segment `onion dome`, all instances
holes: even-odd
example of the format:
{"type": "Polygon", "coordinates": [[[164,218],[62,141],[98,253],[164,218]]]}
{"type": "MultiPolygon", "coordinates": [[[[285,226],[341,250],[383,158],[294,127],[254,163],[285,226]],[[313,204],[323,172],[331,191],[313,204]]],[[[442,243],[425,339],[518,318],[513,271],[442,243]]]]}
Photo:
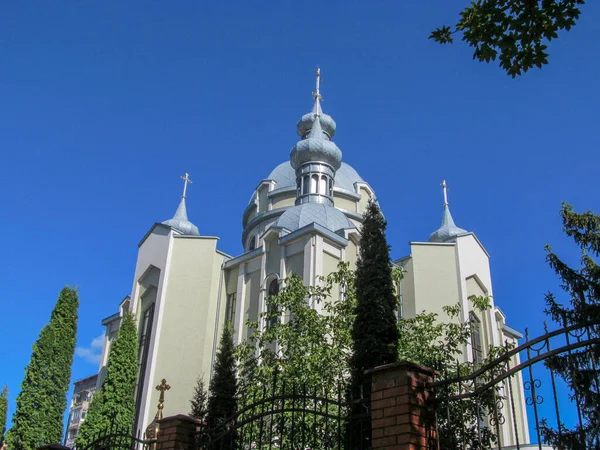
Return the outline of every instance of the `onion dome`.
{"type": "Polygon", "coordinates": [[[185,201],[185,197],[182,197],[181,201],[172,219],[167,220],[161,223],[171,227],[177,231],[184,235],[199,236],[199,231],[197,227],[192,223],[188,220],[185,201]]]}
{"type": "MultiPolygon", "coordinates": [[[[335,170],[340,168],[342,160],[342,153],[335,143],[330,140],[321,127],[320,120],[315,120],[311,129],[306,138],[298,142],[293,148],[290,153],[290,160],[292,168],[297,169],[304,164],[310,162],[322,162],[328,164],[335,170]]],[[[315,118],[319,117],[317,114],[315,118]]]]}
{"type": "Polygon", "coordinates": [[[456,226],[449,209],[447,193],[448,188],[445,179],[441,185],[443,189],[444,197],[444,207],[443,218],[441,227],[430,235],[429,242],[445,242],[459,235],[467,233],[467,231],[456,226]]]}
{"type": "Polygon", "coordinates": [[[305,203],[294,207],[288,210],[276,221],[275,226],[284,228],[291,232],[295,231],[313,223],[315,223],[333,232],[337,232],[344,229],[355,228],[354,224],[346,217],[344,213],[334,207],[320,203],[305,203]]]}
{"type": "Polygon", "coordinates": [[[333,118],[322,111],[319,98],[317,98],[314,105],[312,112],[304,115],[302,117],[297,124],[297,133],[301,138],[305,138],[308,133],[312,128],[316,117],[318,115],[320,119],[319,121],[322,129],[329,139],[333,138],[336,130],[336,124],[333,118]]]}

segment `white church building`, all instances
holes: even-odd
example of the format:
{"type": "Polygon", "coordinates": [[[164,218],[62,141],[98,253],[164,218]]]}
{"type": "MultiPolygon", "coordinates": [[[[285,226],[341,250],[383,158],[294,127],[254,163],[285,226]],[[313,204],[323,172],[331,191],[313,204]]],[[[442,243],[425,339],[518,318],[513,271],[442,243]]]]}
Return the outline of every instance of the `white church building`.
{"type": "MultiPolygon", "coordinates": [[[[115,314],[103,320],[106,330],[99,380],[101,384],[110,346],[125,311],[132,311],[138,319],[140,372],[136,390],[136,428],[142,432],[153,419],[159,394],[154,388],[165,377],[171,386],[164,408],[164,416],[188,412],[197,376],[202,375],[208,384],[221,331],[226,319],[234,324],[236,344],[247,336],[246,320],[256,320],[265,309],[265,298],[279,289],[280,282],[292,273],[300,275],[308,286],[318,283],[319,277],[335,271],[340,260],[353,266],[357,259],[362,215],[370,198],[376,198],[373,188],[349,165],[342,161],[342,153],[333,140],[337,124],[321,107],[320,78],[318,69],[313,111],[302,116],[297,125],[299,140],[290,152],[290,158],[275,167],[268,176],[259,182],[243,215],[242,240],[245,252],[235,257],[218,250],[218,237],[201,235],[198,228],[189,221],[186,209],[186,192],[189,179],[185,174],[183,195],[173,218],[153,225],[140,241],[131,294],[121,302],[115,314]]],[[[471,348],[464,355],[469,360],[483,358],[489,345],[502,345],[505,341],[516,342],[522,335],[506,325],[506,319],[494,300],[488,253],[475,234],[456,226],[450,213],[444,184],[443,218],[441,227],[432,233],[427,242],[410,242],[410,254],[394,262],[406,271],[400,286],[401,304],[399,317],[411,317],[423,311],[439,313],[443,317],[442,306],[461,304],[461,321],[474,321],[477,325],[471,348]],[[493,307],[482,315],[475,311],[470,299],[475,296],[490,296],[493,307]]],[[[513,383],[518,386],[510,394],[517,406],[515,418],[507,413],[501,437],[503,446],[513,445],[514,418],[522,442],[529,442],[522,383],[513,383]]],[[[389,232],[393,233],[394,225],[389,223],[389,232]]]]}

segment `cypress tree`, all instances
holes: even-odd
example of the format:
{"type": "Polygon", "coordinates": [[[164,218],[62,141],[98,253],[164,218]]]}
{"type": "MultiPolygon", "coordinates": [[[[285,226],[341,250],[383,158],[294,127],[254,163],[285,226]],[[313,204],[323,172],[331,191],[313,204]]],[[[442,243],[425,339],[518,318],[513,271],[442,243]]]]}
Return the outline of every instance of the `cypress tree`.
{"type": "Polygon", "coordinates": [[[194,393],[190,403],[191,408],[190,415],[195,418],[204,421],[207,411],[207,399],[208,395],[205,387],[203,377],[199,376],[197,380],[197,383],[194,389],[194,393]]]}
{"type": "Polygon", "coordinates": [[[357,261],[355,286],[356,290],[356,316],[352,330],[353,346],[353,353],[351,364],[354,385],[363,384],[368,381],[363,374],[365,370],[396,361],[398,352],[397,302],[392,275],[391,260],[389,254],[389,246],[387,242],[385,232],[387,224],[377,204],[371,200],[364,215],[360,245],[359,256],[357,261]]]}
{"type": "Polygon", "coordinates": [[[219,348],[217,352],[213,376],[210,383],[207,413],[207,423],[209,428],[215,427],[227,420],[235,413],[237,400],[237,379],[235,358],[234,354],[233,331],[233,326],[228,321],[225,325],[222,335],[219,348]]]}
{"type": "Polygon", "coordinates": [[[7,417],[8,405],[8,390],[7,386],[4,386],[3,390],[0,394],[0,448],[3,447],[6,428],[7,417]]]}
{"type": "MultiPolygon", "coordinates": [[[[570,205],[564,204],[561,211],[563,229],[567,236],[573,239],[581,253],[581,268],[571,268],[547,246],[547,262],[560,278],[564,289],[570,297],[570,302],[566,305],[558,301],[552,293],[546,294],[547,310],[551,317],[562,326],[580,325],[590,322],[596,325],[587,327],[588,339],[596,339],[600,337],[600,330],[596,324],[600,323],[600,266],[594,259],[600,257],[600,216],[590,211],[583,213],[576,213],[570,205]]],[[[597,362],[600,346],[595,343],[592,347],[578,349],[548,359],[545,364],[563,378],[570,389],[581,413],[581,424],[570,430],[563,424],[559,424],[560,429],[553,429],[546,422],[542,422],[541,430],[544,440],[556,448],[600,448],[600,393],[598,383],[600,376],[600,368],[597,362]]]]}
{"type": "Polygon", "coordinates": [[[76,341],[78,298],[78,292],[66,286],[60,294],[48,324],[43,328],[38,339],[33,346],[32,354],[29,364],[25,370],[25,377],[21,386],[21,390],[16,400],[16,410],[13,416],[13,424],[6,437],[7,443],[11,450],[32,450],[42,445],[55,444],[62,442],[64,413],[67,406],[67,396],[76,341]]]}
{"type": "Polygon", "coordinates": [[[113,425],[121,432],[131,432],[135,415],[134,391],[138,367],[137,354],[137,332],[133,313],[126,313],[124,317],[116,338],[110,348],[106,376],[100,389],[93,398],[85,420],[81,426],[80,431],[76,438],[76,443],[79,448],[87,446],[96,438],[99,433],[107,431],[113,425]]]}

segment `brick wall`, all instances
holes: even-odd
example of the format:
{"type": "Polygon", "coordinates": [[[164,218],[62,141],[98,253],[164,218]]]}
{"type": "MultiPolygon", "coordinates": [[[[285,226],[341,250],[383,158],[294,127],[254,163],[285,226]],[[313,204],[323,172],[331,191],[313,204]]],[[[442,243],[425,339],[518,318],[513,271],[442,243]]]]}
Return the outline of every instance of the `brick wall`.
{"type": "Polygon", "coordinates": [[[434,372],[427,368],[407,362],[400,362],[378,367],[368,372],[372,377],[371,405],[372,423],[372,450],[430,450],[434,448],[435,434],[435,417],[433,409],[429,407],[426,401],[432,394],[426,386],[434,380],[434,372]]]}

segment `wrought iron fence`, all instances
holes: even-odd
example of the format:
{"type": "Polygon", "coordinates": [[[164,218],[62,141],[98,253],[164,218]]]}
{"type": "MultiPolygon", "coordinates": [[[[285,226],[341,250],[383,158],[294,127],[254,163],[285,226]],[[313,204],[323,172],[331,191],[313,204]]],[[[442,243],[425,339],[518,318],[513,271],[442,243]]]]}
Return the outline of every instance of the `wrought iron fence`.
{"type": "Polygon", "coordinates": [[[150,439],[143,439],[138,431],[137,436],[131,431],[131,427],[122,427],[116,424],[115,420],[111,420],[110,426],[105,430],[98,433],[89,444],[83,447],[77,447],[77,450],[109,450],[113,449],[126,450],[152,450],[155,446],[156,440],[150,439]]]}
{"type": "Polygon", "coordinates": [[[443,379],[432,384],[436,413],[437,438],[433,446],[442,450],[451,449],[531,448],[531,441],[540,449],[600,449],[600,411],[590,411],[600,397],[600,379],[598,368],[600,353],[600,322],[591,322],[578,325],[566,326],[550,333],[545,325],[545,334],[531,340],[526,331],[526,342],[515,349],[508,345],[481,367],[458,363],[454,372],[441,374],[443,379]],[[563,378],[580,379],[584,374],[587,383],[584,392],[580,389],[570,390],[563,378]]]}
{"type": "Polygon", "coordinates": [[[317,384],[297,383],[274,380],[269,386],[265,386],[243,396],[240,402],[238,410],[233,416],[212,429],[203,429],[198,432],[197,439],[198,447],[203,450],[240,449],[288,449],[292,450],[327,449],[352,449],[361,450],[369,448],[370,432],[370,401],[362,391],[356,395],[350,395],[346,386],[340,385],[333,389],[328,389],[317,384]]]}

